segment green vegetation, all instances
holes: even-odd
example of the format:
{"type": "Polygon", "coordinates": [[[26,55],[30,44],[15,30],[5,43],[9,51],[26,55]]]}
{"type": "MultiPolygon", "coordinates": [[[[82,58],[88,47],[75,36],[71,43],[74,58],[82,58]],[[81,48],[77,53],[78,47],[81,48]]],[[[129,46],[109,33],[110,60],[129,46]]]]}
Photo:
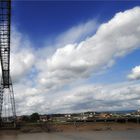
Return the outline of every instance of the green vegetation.
{"type": "Polygon", "coordinates": [[[30,117],[31,122],[37,122],[40,118],[38,113],[33,113],[30,117]]]}
{"type": "Polygon", "coordinates": [[[21,120],[19,121],[31,123],[35,123],[39,121],[40,118],[38,113],[34,113],[29,116],[26,115],[22,116],[21,120]]]}

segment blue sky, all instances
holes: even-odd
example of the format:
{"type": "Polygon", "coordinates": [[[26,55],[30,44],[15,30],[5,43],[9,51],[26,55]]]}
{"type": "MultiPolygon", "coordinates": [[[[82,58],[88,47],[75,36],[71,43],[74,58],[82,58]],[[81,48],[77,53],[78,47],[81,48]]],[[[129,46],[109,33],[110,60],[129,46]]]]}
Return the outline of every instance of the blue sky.
{"type": "Polygon", "coordinates": [[[107,110],[117,110],[138,109],[140,104],[139,96],[140,90],[139,86],[140,72],[140,64],[139,60],[140,52],[139,31],[140,25],[138,18],[140,11],[140,1],[135,1],[133,2],[127,1],[112,2],[96,1],[19,1],[12,1],[12,35],[11,72],[15,87],[15,93],[17,102],[18,114],[22,113],[27,114],[37,111],[41,113],[45,113],[72,112],[92,110],[98,111],[107,110]],[[20,107],[24,105],[26,107],[21,112],[20,107]],[[36,110],[37,105],[41,106],[41,110],[36,110]],[[113,98],[109,101],[106,101],[106,98],[113,98]],[[137,100],[132,104],[136,95],[137,100]],[[22,91],[21,97],[17,93],[22,91]],[[21,98],[25,99],[24,104],[21,98]],[[75,109],[80,108],[79,111],[75,109]],[[112,103],[112,109],[110,106],[112,103]]]}
{"type": "MultiPolygon", "coordinates": [[[[139,1],[132,2],[118,1],[120,2],[114,1],[116,2],[90,1],[52,1],[16,1],[14,2],[13,3],[13,16],[12,20],[13,24],[16,24],[19,31],[26,33],[31,40],[34,45],[34,47],[40,48],[44,46],[44,40],[48,40],[49,43],[54,41],[56,36],[65,31],[73,26],[80,24],[81,22],[85,22],[92,19],[96,19],[99,23],[99,24],[103,23],[107,21],[113,17],[115,13],[129,9],[133,7],[138,6],[140,5],[139,1]]],[[[140,51],[136,51],[136,52],[120,60],[119,61],[112,69],[113,70],[109,70],[109,75],[107,72],[105,76],[101,75],[102,76],[97,76],[94,82],[109,82],[110,80],[114,82],[117,81],[123,80],[127,77],[121,76],[117,77],[119,76],[117,75],[125,72],[127,73],[129,69],[131,69],[133,66],[138,65],[138,56],[140,55],[140,51]],[[107,76],[111,78],[106,81],[107,76]]]]}
{"type": "Polygon", "coordinates": [[[89,1],[51,1],[13,1],[12,18],[12,20],[13,24],[17,24],[18,29],[23,32],[27,33],[32,40],[34,42],[41,46],[44,39],[49,38],[54,37],[62,32],[63,32],[75,25],[82,23],[80,22],[85,22],[91,19],[97,19],[99,23],[102,23],[107,21],[113,17],[115,13],[126,10],[139,5],[140,3],[139,1],[135,2],[129,2],[131,1],[125,2],[126,1],[121,2],[117,2],[89,1]]]}

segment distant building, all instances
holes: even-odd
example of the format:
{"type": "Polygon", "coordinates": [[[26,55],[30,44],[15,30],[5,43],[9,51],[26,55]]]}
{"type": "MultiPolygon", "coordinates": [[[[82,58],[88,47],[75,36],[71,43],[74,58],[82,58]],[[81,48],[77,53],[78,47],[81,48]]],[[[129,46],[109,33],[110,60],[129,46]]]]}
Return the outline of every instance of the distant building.
{"type": "Polygon", "coordinates": [[[108,113],[100,113],[98,117],[99,118],[108,119],[106,118],[111,118],[112,116],[112,114],[108,113]]]}
{"type": "Polygon", "coordinates": [[[39,117],[39,121],[46,122],[48,121],[49,117],[46,115],[40,115],[39,117]]]}

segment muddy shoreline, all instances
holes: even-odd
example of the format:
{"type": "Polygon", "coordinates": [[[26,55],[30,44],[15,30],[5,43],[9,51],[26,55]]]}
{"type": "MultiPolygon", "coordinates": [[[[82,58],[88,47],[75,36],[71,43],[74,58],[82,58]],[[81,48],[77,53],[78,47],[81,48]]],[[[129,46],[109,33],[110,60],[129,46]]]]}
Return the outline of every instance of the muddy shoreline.
{"type": "Polygon", "coordinates": [[[140,124],[132,123],[114,123],[108,122],[109,123],[103,122],[99,123],[99,122],[97,123],[82,123],[72,124],[74,123],[66,124],[25,124],[20,127],[20,129],[14,130],[0,130],[0,134],[10,134],[15,133],[13,134],[24,133],[34,133],[49,132],[47,133],[54,132],[76,132],[93,131],[112,131],[135,130],[140,130],[140,124]]]}

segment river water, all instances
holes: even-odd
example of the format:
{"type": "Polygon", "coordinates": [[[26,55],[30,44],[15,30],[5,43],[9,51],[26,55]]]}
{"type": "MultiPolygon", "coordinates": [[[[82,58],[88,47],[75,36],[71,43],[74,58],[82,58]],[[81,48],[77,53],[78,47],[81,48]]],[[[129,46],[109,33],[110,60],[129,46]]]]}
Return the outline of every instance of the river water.
{"type": "Polygon", "coordinates": [[[70,132],[52,133],[41,133],[23,134],[0,134],[0,140],[140,140],[140,130],[128,130],[126,131],[102,131],[84,132],[70,132]]]}

